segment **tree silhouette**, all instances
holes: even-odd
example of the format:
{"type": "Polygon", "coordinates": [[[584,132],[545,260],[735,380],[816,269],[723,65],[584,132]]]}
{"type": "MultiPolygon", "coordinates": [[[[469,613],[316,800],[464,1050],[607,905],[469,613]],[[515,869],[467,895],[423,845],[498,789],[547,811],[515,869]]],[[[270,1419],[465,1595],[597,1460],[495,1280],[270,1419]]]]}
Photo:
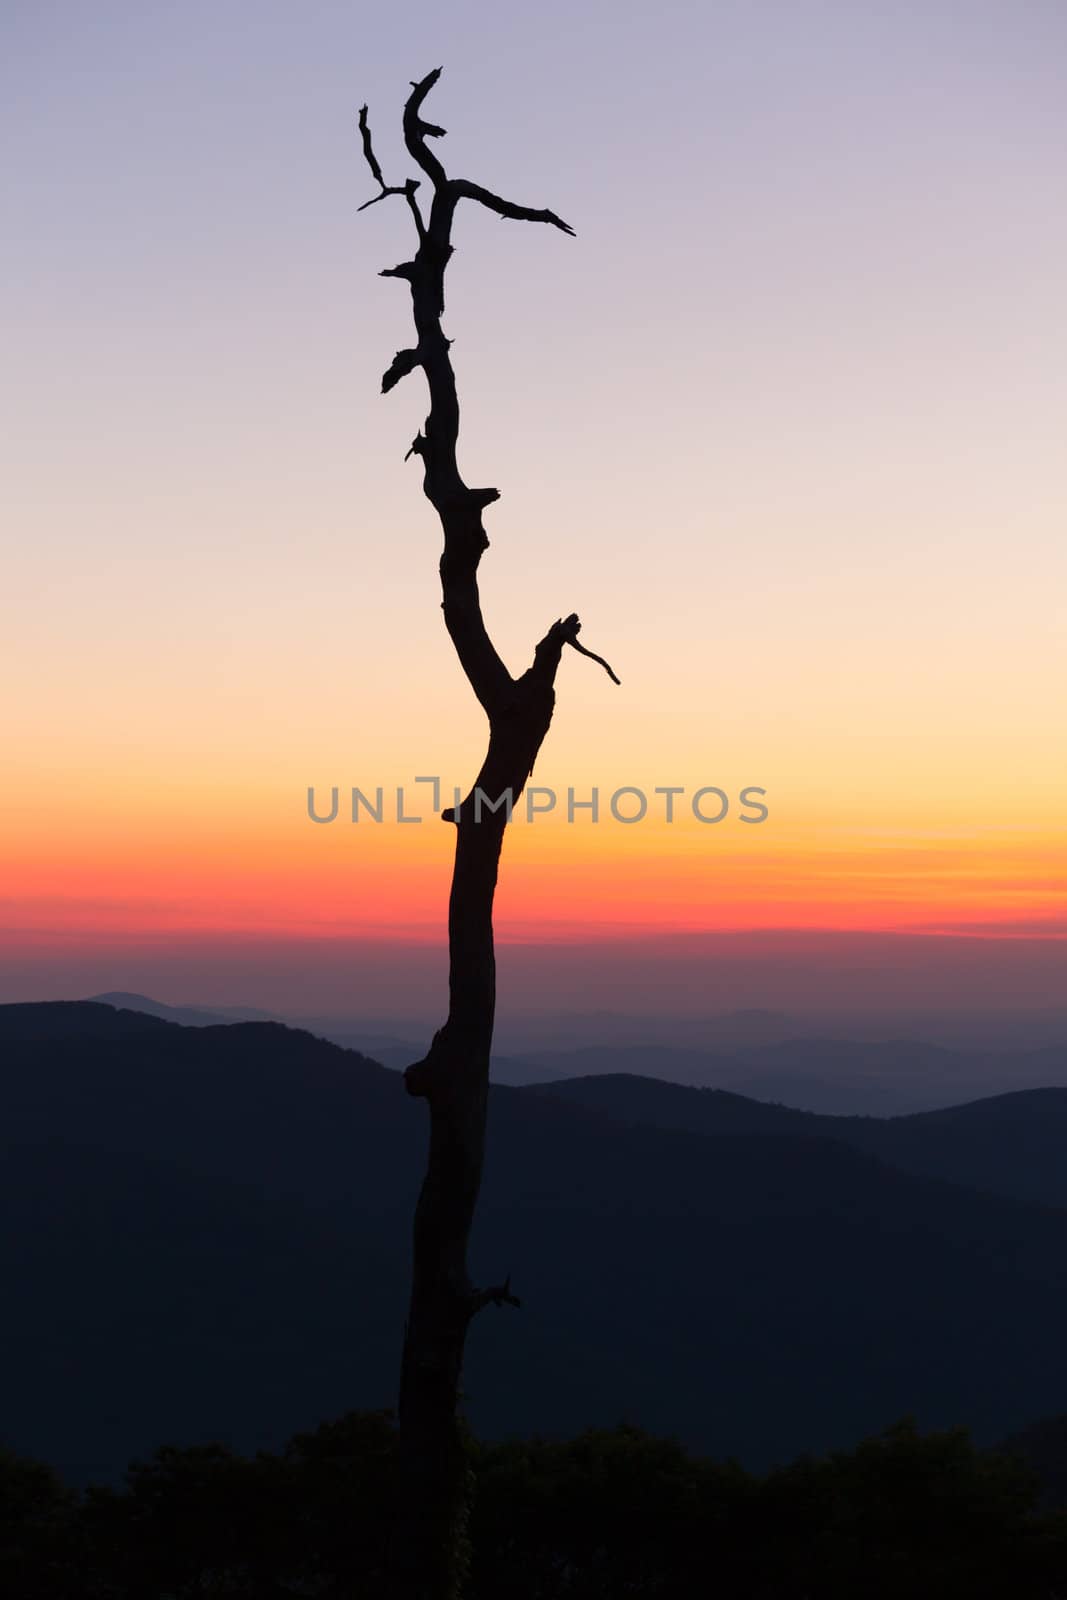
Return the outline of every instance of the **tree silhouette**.
{"type": "Polygon", "coordinates": [[[524,788],[553,715],[555,678],[565,644],[612,669],[578,643],[579,619],[573,614],[553,623],[535,649],[532,665],[514,678],[496,651],[483,620],[477,582],[477,569],[488,544],[482,521],[485,508],[498,498],[497,488],[468,488],[456,467],[459,405],[448,340],[442,330],[445,270],[452,252],[451,231],[459,200],[473,200],[509,219],[546,223],[569,235],[574,231],[555,213],[514,204],[465,179],[450,178],[428,144],[446,131],[422,119],[423,102],[441,73],[437,68],[413,86],[402,115],[406,149],[433,187],[428,215],[424,217],[414,177],[395,187],[386,183],[373,149],[365,105],[359,112],[364,154],[381,192],[360,210],[392,195],[405,198],[419,241],[413,258],[382,272],[410,286],[417,343],[397,352],[382,380],[383,393],[421,366],[429,388],[430,412],[409,450],[423,462],[423,490],[439,515],[445,540],[440,565],[445,623],[464,672],[489,721],[489,746],[475,785],[459,807],[441,813],[457,830],[449,912],[449,1011],[426,1056],[403,1074],[407,1092],[428,1101],[431,1122],[428,1166],[415,1213],[412,1290],[403,1353],[399,1400],[402,1488],[397,1542],[398,1584],[407,1594],[434,1597],[457,1592],[465,1479],[458,1401],[464,1346],[471,1318],[487,1304],[519,1304],[507,1280],[479,1291],[469,1280],[467,1246],[482,1174],[495,991],[492,909],[502,842],[512,806],[524,788]]]}

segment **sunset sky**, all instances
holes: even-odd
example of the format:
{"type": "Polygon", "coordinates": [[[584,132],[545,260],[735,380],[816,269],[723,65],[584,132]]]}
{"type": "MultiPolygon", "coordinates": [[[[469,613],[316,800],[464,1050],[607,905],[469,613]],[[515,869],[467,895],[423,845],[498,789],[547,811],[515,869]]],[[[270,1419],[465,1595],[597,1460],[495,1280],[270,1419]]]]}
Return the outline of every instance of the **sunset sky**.
{"type": "Polygon", "coordinates": [[[434,1006],[454,832],[442,823],[347,822],[347,791],[405,788],[411,811],[430,810],[416,774],[467,787],[484,753],[483,718],[456,664],[439,615],[437,523],[406,450],[426,411],[420,373],[383,399],[379,377],[411,331],[407,291],[376,273],[411,254],[410,216],[398,201],[356,211],[374,192],[355,124],[365,100],[388,182],[408,176],[399,118],[410,80],[444,64],[427,113],[450,130],[438,150],[450,171],[567,218],[577,238],[466,208],[457,221],[446,318],[463,404],[461,462],[470,483],[498,485],[481,589],[490,631],[517,672],[552,619],[575,609],[623,686],[568,651],[554,723],[533,780],[561,796],[554,814],[511,829],[497,903],[508,1007],[545,1001],[544,951],[555,951],[558,1002],[601,1006],[653,1008],[802,1003],[808,980],[832,1004],[826,950],[875,953],[849,993],[883,1003],[949,1003],[1052,1006],[1064,993],[1067,404],[1067,11],[1053,0],[906,3],[424,4],[15,4],[1,21],[5,304],[2,439],[4,741],[0,851],[0,1000],[74,997],[103,988],[149,988],[159,998],[344,1010],[434,1006]],[[698,824],[683,798],[670,825],[653,789],[765,789],[766,822],[698,824]],[[610,818],[608,797],[623,784],[649,794],[649,816],[629,827],[610,818]],[[306,789],[341,789],[340,819],[319,827],[307,818],[306,789]],[[566,823],[566,790],[597,786],[602,818],[566,823]],[[757,952],[734,989],[720,962],[730,949],[757,952]]]}

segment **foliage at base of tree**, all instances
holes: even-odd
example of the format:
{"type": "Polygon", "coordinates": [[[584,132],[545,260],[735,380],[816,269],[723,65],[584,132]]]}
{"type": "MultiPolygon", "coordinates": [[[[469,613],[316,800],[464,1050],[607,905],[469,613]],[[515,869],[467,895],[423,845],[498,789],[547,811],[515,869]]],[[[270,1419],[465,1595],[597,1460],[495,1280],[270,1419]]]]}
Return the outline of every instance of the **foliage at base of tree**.
{"type": "MultiPolygon", "coordinates": [[[[626,1426],[562,1441],[471,1442],[470,1600],[691,1600],[705,1594],[720,1600],[897,1600],[1067,1599],[1067,1515],[1039,1510],[1038,1483],[1016,1459],[975,1448],[964,1429],[924,1435],[906,1421],[850,1451],[798,1462],[761,1477],[689,1454],[679,1445],[626,1426]]],[[[354,1413],[293,1439],[282,1452],[245,1459],[220,1446],[164,1450],[131,1468],[122,1490],[94,1488],[76,1497],[45,1467],[0,1453],[0,1593],[10,1600],[279,1600],[283,1597],[383,1600],[390,1594],[386,1567],[397,1474],[395,1425],[388,1413],[354,1413]]]]}

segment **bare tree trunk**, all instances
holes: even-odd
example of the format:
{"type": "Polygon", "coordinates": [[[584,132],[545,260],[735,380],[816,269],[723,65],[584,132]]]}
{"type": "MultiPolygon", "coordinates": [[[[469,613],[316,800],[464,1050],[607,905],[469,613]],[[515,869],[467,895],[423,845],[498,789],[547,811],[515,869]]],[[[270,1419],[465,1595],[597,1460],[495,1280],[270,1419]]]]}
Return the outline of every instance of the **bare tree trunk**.
{"type": "Polygon", "coordinates": [[[364,153],[381,191],[369,205],[392,194],[406,197],[419,239],[414,258],[382,273],[409,282],[418,344],[397,354],[382,380],[383,393],[418,366],[427,376],[430,412],[410,451],[422,460],[424,491],[439,515],[445,540],[440,565],[445,623],[462,667],[489,720],[489,749],[472,791],[457,809],[442,812],[457,832],[449,918],[450,1009],[425,1058],[404,1072],[407,1093],[427,1100],[431,1117],[428,1166],[415,1213],[412,1290],[403,1353],[399,1399],[401,1498],[394,1548],[394,1593],[415,1600],[443,1600],[460,1592],[466,1480],[458,1406],[464,1347],[470,1320],[487,1303],[519,1305],[507,1281],[489,1289],[475,1290],[467,1266],[467,1246],[482,1175],[495,992],[492,908],[504,831],[550,724],[554,706],[554,682],[564,643],[590,655],[577,641],[578,616],[555,622],[535,648],[533,664],[515,680],[493,647],[482,617],[476,573],[487,542],[481,515],[499,492],[465,486],[455,461],[460,413],[448,342],[441,328],[444,273],[452,251],[451,230],[458,200],[472,199],[511,219],[543,222],[573,233],[555,213],[517,206],[465,180],[450,179],[425,142],[445,131],[421,120],[422,103],[439,76],[439,68],[414,85],[402,118],[407,150],[434,187],[428,220],[424,220],[414,179],[399,187],[386,186],[372,147],[365,106],[360,114],[364,153]]]}

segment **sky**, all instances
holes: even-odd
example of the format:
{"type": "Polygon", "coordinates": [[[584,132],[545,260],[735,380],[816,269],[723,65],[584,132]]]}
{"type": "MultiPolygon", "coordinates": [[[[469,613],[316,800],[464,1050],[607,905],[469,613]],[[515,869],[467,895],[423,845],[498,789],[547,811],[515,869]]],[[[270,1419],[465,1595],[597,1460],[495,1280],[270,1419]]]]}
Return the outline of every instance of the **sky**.
{"type": "Polygon", "coordinates": [[[426,411],[419,373],[382,398],[379,377],[411,332],[407,291],[377,272],[411,254],[410,219],[401,201],[357,211],[374,192],[355,124],[365,101],[388,181],[408,176],[399,118],[410,80],[444,66],[426,113],[449,130],[437,149],[449,170],[568,219],[577,237],[462,208],[445,309],[463,408],[460,459],[469,483],[498,485],[481,593],[497,648],[517,673],[552,619],[574,610],[623,683],[569,652],[534,782],[558,795],[556,810],[510,830],[497,897],[505,1008],[558,1004],[727,1009],[730,1004],[844,1002],[1049,1006],[1064,992],[1067,772],[1063,751],[1067,220],[1066,11],[1051,0],[909,3],[421,4],[7,4],[0,10],[5,332],[0,394],[4,715],[0,847],[0,1000],[38,999],[149,985],[158,998],[345,1010],[381,1001],[432,1009],[443,990],[442,932],[454,833],[432,817],[426,775],[467,788],[482,758],[486,730],[440,623],[437,526],[406,450],[426,411]],[[386,797],[382,824],[348,821],[352,786],[386,797]],[[690,801],[698,789],[722,789],[730,805],[721,822],[699,822],[690,801]],[[623,786],[650,800],[641,822],[616,822],[608,801],[623,786]],[[763,789],[766,821],[742,822],[742,789],[763,789]],[[311,822],[306,794],[324,811],[339,788],[338,820],[311,822]],[[657,787],[684,790],[670,824],[657,787]],[[601,815],[565,810],[598,789],[601,815]],[[396,786],[421,823],[395,821],[396,786]],[[739,979],[729,951],[756,951],[739,979]]]}

